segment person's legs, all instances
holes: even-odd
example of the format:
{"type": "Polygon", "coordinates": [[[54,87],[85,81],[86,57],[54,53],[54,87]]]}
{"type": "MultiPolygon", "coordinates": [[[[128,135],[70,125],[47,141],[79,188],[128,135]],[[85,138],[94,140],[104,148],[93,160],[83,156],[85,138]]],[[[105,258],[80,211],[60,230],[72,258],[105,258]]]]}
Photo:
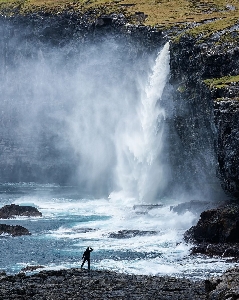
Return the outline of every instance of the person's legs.
{"type": "Polygon", "coordinates": [[[84,264],[86,260],[85,257],[82,263],[81,267],[82,269],[84,264]]]}
{"type": "Polygon", "coordinates": [[[88,259],[88,270],[90,270],[90,259],[88,259]]]}

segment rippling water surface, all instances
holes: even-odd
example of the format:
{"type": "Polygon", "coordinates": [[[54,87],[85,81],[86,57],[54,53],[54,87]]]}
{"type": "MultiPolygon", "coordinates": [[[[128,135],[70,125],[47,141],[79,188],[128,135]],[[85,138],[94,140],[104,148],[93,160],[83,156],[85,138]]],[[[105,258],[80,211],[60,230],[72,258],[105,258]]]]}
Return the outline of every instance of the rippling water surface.
{"type": "Polygon", "coordinates": [[[142,206],[135,207],[135,199],[120,199],[120,195],[114,195],[107,199],[94,199],[73,187],[62,187],[51,185],[21,184],[1,184],[1,206],[12,203],[23,205],[31,205],[36,207],[42,212],[43,216],[39,218],[19,218],[11,220],[1,220],[1,223],[12,224],[18,224],[28,228],[32,235],[19,237],[1,236],[1,243],[0,268],[10,273],[16,273],[28,265],[42,265],[47,269],[80,267],[82,254],[87,246],[93,247],[92,258],[92,268],[101,269],[106,269],[133,274],[170,275],[189,277],[194,279],[207,277],[213,274],[219,274],[232,265],[225,260],[217,257],[213,258],[207,258],[203,256],[189,257],[190,245],[186,245],[182,239],[184,231],[197,222],[197,216],[188,211],[181,215],[169,210],[175,200],[164,201],[164,205],[149,209],[142,206]],[[110,233],[117,233],[124,230],[125,236],[114,235],[110,237],[110,233]]]}

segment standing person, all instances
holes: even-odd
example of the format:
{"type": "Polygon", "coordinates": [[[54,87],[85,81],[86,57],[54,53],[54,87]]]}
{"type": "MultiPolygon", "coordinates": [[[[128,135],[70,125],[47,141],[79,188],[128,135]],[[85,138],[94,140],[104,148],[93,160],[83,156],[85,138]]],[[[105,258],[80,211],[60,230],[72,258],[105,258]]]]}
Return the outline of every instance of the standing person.
{"type": "Polygon", "coordinates": [[[87,248],[83,254],[82,258],[83,260],[81,267],[81,269],[86,261],[88,262],[88,270],[90,270],[90,253],[94,250],[90,247],[87,247],[87,248]]]}

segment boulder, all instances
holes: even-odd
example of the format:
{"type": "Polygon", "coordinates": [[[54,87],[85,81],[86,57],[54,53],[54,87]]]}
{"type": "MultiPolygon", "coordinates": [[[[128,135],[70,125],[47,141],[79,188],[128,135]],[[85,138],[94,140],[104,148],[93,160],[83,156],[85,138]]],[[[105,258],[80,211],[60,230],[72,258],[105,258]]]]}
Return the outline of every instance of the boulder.
{"type": "Polygon", "coordinates": [[[4,235],[7,234],[13,236],[13,237],[17,236],[26,235],[30,235],[31,233],[25,228],[19,225],[12,225],[0,224],[0,235],[4,235]]]}
{"type": "Polygon", "coordinates": [[[200,218],[196,226],[191,227],[185,234],[184,237],[186,241],[189,241],[201,243],[203,242],[210,243],[239,243],[239,204],[229,204],[222,207],[215,209],[208,210],[201,213],[200,218]]]}
{"type": "Polygon", "coordinates": [[[38,209],[34,207],[30,206],[21,206],[14,204],[10,204],[12,205],[6,205],[0,209],[0,219],[4,219],[15,218],[15,216],[19,216],[34,217],[41,217],[42,215],[42,213],[38,211],[38,209]]]}

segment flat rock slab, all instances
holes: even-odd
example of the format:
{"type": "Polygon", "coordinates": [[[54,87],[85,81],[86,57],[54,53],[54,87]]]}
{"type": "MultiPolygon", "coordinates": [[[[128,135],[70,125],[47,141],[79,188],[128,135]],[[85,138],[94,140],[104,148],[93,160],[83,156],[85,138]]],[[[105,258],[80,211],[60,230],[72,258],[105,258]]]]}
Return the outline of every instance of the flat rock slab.
{"type": "Polygon", "coordinates": [[[137,275],[131,275],[123,274],[107,271],[91,271],[76,269],[66,269],[68,270],[48,271],[42,271],[31,276],[27,276],[23,273],[13,276],[8,276],[3,274],[0,278],[0,299],[34,300],[49,299],[69,299],[74,300],[79,299],[84,300],[95,299],[99,300],[108,299],[153,300],[159,299],[162,300],[189,300],[206,299],[205,285],[205,281],[195,282],[185,279],[180,279],[166,276],[164,277],[137,275]]]}

